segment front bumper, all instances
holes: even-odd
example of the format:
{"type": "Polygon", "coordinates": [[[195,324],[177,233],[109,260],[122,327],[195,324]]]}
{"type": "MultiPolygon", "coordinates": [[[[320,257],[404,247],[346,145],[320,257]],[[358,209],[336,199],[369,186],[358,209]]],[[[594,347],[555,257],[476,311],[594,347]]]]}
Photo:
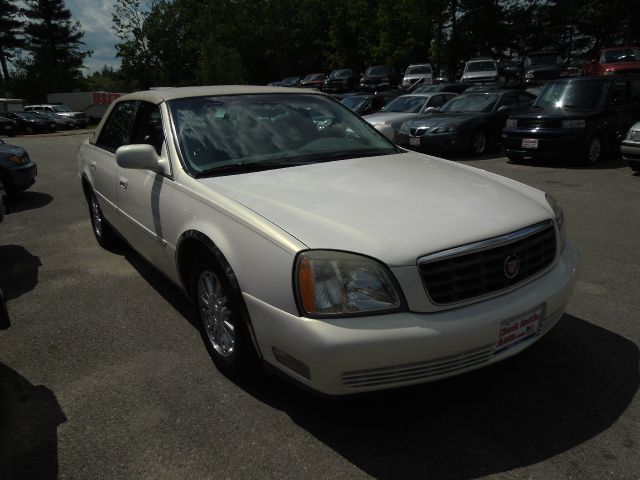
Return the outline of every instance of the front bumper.
{"type": "Polygon", "coordinates": [[[424,135],[417,137],[413,137],[402,133],[398,133],[397,138],[398,145],[410,149],[420,151],[439,150],[443,151],[460,149],[464,147],[464,141],[460,138],[460,134],[457,132],[448,132],[450,133],[434,134],[425,133],[424,135]],[[415,143],[419,141],[419,145],[415,143]],[[414,144],[411,143],[413,140],[414,144]]]}
{"type": "Polygon", "coordinates": [[[568,243],[552,269],[541,277],[509,293],[467,306],[433,313],[404,312],[384,315],[326,320],[311,319],[288,314],[245,293],[244,298],[252,319],[255,336],[264,360],[277,369],[308,387],[325,394],[340,395],[392,388],[436,380],[486,366],[514,355],[531,345],[549,330],[561,317],[568,302],[577,278],[578,254],[572,244],[568,243]],[[544,305],[544,314],[535,335],[508,349],[500,351],[496,345],[502,322],[531,312],[544,305]],[[279,362],[273,349],[288,356],[308,368],[309,379],[279,362]]]}
{"type": "Polygon", "coordinates": [[[7,170],[7,171],[10,176],[13,183],[13,186],[16,191],[22,191],[26,190],[34,184],[37,173],[37,166],[35,162],[32,161],[24,165],[17,166],[7,170]]]}
{"type": "Polygon", "coordinates": [[[587,141],[587,135],[584,129],[539,129],[533,130],[513,128],[504,128],[502,136],[505,154],[510,157],[521,158],[548,159],[581,160],[586,155],[587,141]],[[523,148],[523,139],[537,139],[537,148],[523,148]]]}
{"type": "Polygon", "coordinates": [[[629,164],[630,168],[634,171],[640,171],[640,143],[636,142],[627,141],[623,141],[621,145],[621,150],[624,160],[629,164]]]}

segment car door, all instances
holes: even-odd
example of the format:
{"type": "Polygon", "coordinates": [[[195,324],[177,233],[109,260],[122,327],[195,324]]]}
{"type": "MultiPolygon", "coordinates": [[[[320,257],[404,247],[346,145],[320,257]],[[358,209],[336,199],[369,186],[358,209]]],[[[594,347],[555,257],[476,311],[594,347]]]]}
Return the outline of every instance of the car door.
{"type": "Polygon", "coordinates": [[[120,146],[128,144],[133,123],[138,105],[137,101],[125,101],[115,105],[105,123],[94,145],[89,144],[86,150],[86,160],[89,164],[92,177],[92,185],[104,216],[111,225],[121,232],[121,225],[117,203],[117,165],[115,157],[115,152],[120,146]]]}
{"type": "MultiPolygon", "coordinates": [[[[117,167],[117,196],[118,206],[121,217],[122,232],[133,247],[162,271],[168,272],[168,257],[166,250],[165,232],[162,226],[167,225],[168,208],[173,191],[173,181],[171,176],[143,169],[128,169],[117,167]]],[[[147,102],[140,102],[130,138],[130,144],[151,144],[159,156],[166,157],[166,146],[160,106],[147,102]]]]}

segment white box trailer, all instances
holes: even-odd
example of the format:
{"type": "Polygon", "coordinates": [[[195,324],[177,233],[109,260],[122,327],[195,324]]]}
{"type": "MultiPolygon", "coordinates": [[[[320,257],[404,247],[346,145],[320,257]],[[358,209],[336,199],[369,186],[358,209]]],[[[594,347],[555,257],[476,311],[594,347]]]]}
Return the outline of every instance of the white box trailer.
{"type": "Polygon", "coordinates": [[[12,98],[0,98],[0,114],[15,111],[22,111],[24,108],[24,100],[20,99],[12,98]]]}
{"type": "Polygon", "coordinates": [[[76,112],[83,112],[92,120],[96,122],[100,120],[106,111],[108,106],[116,99],[125,94],[122,93],[105,92],[76,92],[72,93],[54,93],[46,95],[50,104],[61,104],[66,105],[76,112]]]}

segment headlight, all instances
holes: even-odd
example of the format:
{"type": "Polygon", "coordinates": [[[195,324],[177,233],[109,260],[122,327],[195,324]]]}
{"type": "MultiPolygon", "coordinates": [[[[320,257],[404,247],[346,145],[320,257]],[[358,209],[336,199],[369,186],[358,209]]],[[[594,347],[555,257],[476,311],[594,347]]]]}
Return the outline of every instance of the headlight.
{"type": "Polygon", "coordinates": [[[438,127],[434,129],[430,132],[431,134],[450,133],[455,132],[456,130],[457,125],[456,124],[452,124],[450,125],[446,125],[438,127]]]}
{"type": "Polygon", "coordinates": [[[562,128],[585,128],[586,126],[586,121],[583,119],[580,119],[576,120],[563,120],[561,124],[562,128]]]}
{"type": "Polygon", "coordinates": [[[20,165],[24,164],[28,162],[28,155],[24,155],[20,154],[22,155],[12,155],[8,157],[8,160],[16,164],[20,165]]]}
{"type": "Polygon", "coordinates": [[[553,210],[555,215],[555,219],[558,229],[560,249],[561,253],[564,248],[566,241],[566,233],[565,218],[563,210],[558,201],[554,197],[549,194],[546,194],[546,199],[549,204],[553,210]]]}
{"type": "Polygon", "coordinates": [[[371,120],[370,124],[375,127],[375,126],[390,125],[391,125],[391,122],[389,121],[374,121],[376,120],[372,121],[371,120]]]}
{"type": "Polygon", "coordinates": [[[402,124],[398,132],[406,135],[408,135],[410,131],[410,122],[406,122],[402,124]]]}
{"type": "Polygon", "coordinates": [[[630,129],[627,133],[625,139],[628,140],[636,141],[640,141],[640,130],[636,130],[630,129]]]}
{"type": "Polygon", "coordinates": [[[312,250],[301,253],[298,257],[295,268],[295,276],[298,302],[305,315],[312,317],[329,317],[398,311],[403,305],[399,291],[391,274],[385,266],[376,260],[356,254],[337,251],[312,250]]]}
{"type": "Polygon", "coordinates": [[[534,76],[533,72],[527,71],[525,74],[525,79],[533,79],[534,77],[534,76]]]}
{"type": "Polygon", "coordinates": [[[506,122],[506,127],[509,128],[516,128],[517,126],[517,119],[509,118],[508,118],[506,122]]]}

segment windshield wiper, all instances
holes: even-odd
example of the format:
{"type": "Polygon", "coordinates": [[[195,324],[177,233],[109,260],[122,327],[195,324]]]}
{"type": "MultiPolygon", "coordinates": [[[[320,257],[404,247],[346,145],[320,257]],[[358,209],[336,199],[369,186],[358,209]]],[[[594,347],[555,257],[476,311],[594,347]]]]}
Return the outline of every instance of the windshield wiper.
{"type": "Polygon", "coordinates": [[[390,151],[377,149],[371,149],[369,150],[358,150],[343,152],[329,153],[323,152],[296,157],[292,164],[301,165],[316,163],[327,162],[348,159],[366,157],[379,156],[392,154],[401,152],[390,151]]]}
{"type": "Polygon", "coordinates": [[[195,177],[199,178],[207,176],[246,173],[286,167],[295,165],[294,163],[288,162],[285,160],[276,160],[278,161],[255,162],[251,162],[230,164],[222,166],[209,168],[202,171],[196,172],[195,177]]]}

